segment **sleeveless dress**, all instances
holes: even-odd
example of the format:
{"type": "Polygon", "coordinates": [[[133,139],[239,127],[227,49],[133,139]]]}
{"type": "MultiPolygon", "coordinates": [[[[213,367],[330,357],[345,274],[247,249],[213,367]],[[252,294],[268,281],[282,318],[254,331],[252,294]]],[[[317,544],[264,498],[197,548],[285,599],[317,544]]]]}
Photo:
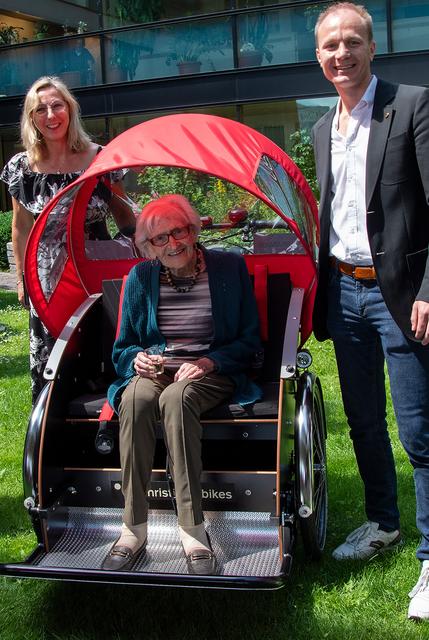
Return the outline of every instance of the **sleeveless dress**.
{"type": "MultiPolygon", "coordinates": [[[[79,177],[84,171],[68,173],[57,173],[49,174],[35,172],[31,170],[26,152],[20,152],[13,156],[5,166],[0,176],[1,180],[5,182],[11,195],[36,218],[53,197],[62,189],[79,177]]],[[[43,377],[43,372],[55,341],[39,318],[30,300],[29,330],[30,334],[30,365],[33,405],[46,382],[43,377]]],[[[88,205],[85,227],[85,233],[90,240],[103,240],[109,238],[106,221],[109,212],[110,190],[100,181],[95,188],[88,205]]],[[[109,173],[110,182],[119,182],[125,176],[126,170],[120,170],[109,173]]],[[[44,268],[38,273],[49,272],[49,265],[40,265],[44,268]]]]}

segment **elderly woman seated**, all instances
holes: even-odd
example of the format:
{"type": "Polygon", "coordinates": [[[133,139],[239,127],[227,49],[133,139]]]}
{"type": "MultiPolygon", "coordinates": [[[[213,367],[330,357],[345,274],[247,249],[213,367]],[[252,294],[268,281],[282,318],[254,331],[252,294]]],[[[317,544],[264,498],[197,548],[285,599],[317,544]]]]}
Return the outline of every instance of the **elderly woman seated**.
{"type": "Polygon", "coordinates": [[[178,515],[178,529],[190,573],[209,574],[216,570],[216,561],[204,526],[200,477],[202,469],[200,415],[229,398],[241,404],[251,403],[260,398],[260,391],[245,374],[260,347],[257,309],[245,263],[241,256],[226,252],[208,251],[196,242],[201,225],[199,216],[186,198],[180,195],[165,195],[145,206],[137,221],[136,243],[141,252],[152,259],[140,263],[131,270],[125,287],[120,332],[113,349],[113,361],[119,378],[109,388],[109,401],[119,414],[122,485],[125,503],[121,534],[104,560],[103,569],[118,570],[130,567],[137,555],[144,553],[147,539],[148,504],[147,492],[150,481],[155,445],[155,426],[160,420],[164,429],[171,473],[174,481],[178,515]]]}

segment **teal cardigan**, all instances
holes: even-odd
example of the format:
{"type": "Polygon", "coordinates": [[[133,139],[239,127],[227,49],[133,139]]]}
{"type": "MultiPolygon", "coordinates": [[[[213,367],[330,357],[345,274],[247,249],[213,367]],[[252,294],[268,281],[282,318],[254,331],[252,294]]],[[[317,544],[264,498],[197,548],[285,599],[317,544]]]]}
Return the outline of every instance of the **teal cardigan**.
{"type": "MultiPolygon", "coordinates": [[[[221,251],[203,249],[207,269],[212,308],[214,331],[214,337],[207,356],[215,362],[218,373],[229,376],[234,382],[236,386],[232,401],[243,405],[252,403],[261,398],[261,391],[245,374],[255,359],[255,355],[261,349],[257,308],[245,262],[240,255],[221,251]]],[[[133,365],[137,353],[153,345],[159,345],[165,349],[165,339],[159,330],[157,322],[157,312],[161,263],[157,260],[138,263],[130,272],[125,287],[120,332],[114,344],[112,358],[118,377],[108,388],[108,401],[117,412],[122,392],[135,373],[133,365]]]]}

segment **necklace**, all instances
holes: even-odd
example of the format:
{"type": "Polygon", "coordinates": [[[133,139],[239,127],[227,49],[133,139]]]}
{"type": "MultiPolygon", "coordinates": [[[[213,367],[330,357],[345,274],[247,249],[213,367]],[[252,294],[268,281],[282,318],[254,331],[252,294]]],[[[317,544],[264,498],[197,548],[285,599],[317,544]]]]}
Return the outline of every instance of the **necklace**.
{"type": "Polygon", "coordinates": [[[201,253],[200,249],[197,249],[195,266],[194,273],[190,276],[185,278],[190,281],[188,285],[180,287],[174,281],[174,277],[168,267],[164,267],[165,274],[168,284],[176,291],[180,293],[186,293],[190,291],[194,286],[196,282],[197,278],[201,271],[201,253]]]}

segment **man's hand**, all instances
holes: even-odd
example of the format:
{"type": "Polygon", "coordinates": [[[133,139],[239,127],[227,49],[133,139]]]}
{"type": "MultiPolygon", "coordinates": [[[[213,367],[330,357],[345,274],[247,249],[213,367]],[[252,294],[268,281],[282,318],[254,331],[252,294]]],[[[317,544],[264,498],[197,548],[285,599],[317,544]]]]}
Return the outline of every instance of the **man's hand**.
{"type": "Polygon", "coordinates": [[[215,367],[214,362],[209,358],[200,358],[200,359],[190,363],[184,362],[180,367],[176,373],[174,377],[175,382],[187,379],[195,380],[201,378],[205,375],[213,371],[215,367]]]}
{"type": "Polygon", "coordinates": [[[416,300],[413,305],[411,316],[411,328],[415,335],[416,339],[421,341],[424,346],[429,344],[429,303],[427,302],[416,300]]]}

